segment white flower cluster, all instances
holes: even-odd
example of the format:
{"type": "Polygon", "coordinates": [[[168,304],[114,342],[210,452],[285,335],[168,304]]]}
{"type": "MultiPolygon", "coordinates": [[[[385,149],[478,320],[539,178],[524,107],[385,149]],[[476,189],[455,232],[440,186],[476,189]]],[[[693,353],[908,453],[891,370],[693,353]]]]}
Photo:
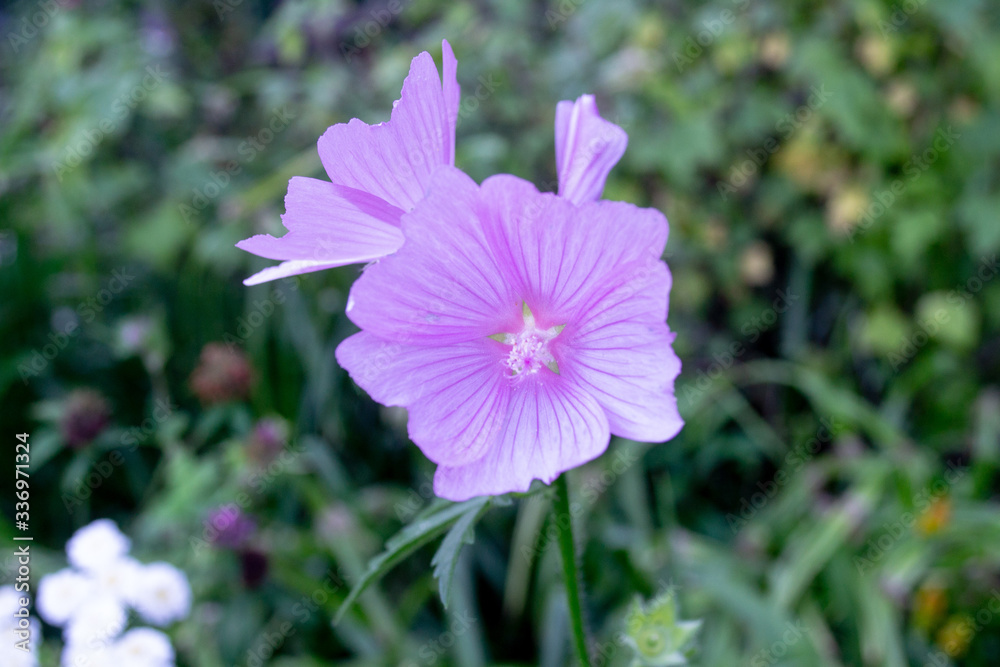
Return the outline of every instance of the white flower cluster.
{"type": "Polygon", "coordinates": [[[36,644],[41,641],[41,629],[36,619],[30,618],[29,625],[30,638],[27,644],[29,650],[24,650],[16,645],[20,640],[15,633],[18,628],[18,616],[14,616],[22,610],[20,599],[27,596],[22,592],[17,592],[13,586],[0,587],[0,635],[3,639],[0,643],[0,665],[7,667],[37,667],[36,644]]]}
{"type": "Polygon", "coordinates": [[[169,563],[142,564],[129,556],[130,541],[111,520],[100,519],[78,530],[65,546],[71,567],[44,577],[40,580],[37,602],[38,612],[46,622],[63,628],[65,647],[62,658],[62,667],[173,667],[175,659],[171,644],[166,634],[151,628],[135,628],[125,632],[129,610],[134,609],[143,620],[163,627],[188,615],[191,603],[191,590],[185,574],[169,563]]]}

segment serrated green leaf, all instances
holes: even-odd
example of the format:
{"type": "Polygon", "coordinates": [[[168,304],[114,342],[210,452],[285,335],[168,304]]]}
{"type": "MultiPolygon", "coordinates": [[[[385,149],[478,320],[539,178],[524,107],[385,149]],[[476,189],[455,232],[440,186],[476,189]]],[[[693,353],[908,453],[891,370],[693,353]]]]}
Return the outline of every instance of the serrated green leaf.
{"type": "Polygon", "coordinates": [[[456,522],[445,537],[432,560],[433,572],[439,583],[439,591],[442,603],[446,609],[450,598],[451,586],[456,563],[464,545],[473,543],[475,525],[489,506],[489,496],[472,500],[465,513],[456,522]],[[483,501],[477,504],[472,504],[476,500],[483,501]]]}
{"type": "Polygon", "coordinates": [[[383,552],[369,561],[368,568],[350,592],[334,618],[334,624],[338,623],[349,608],[366,589],[408,556],[443,533],[449,526],[460,518],[472,507],[488,501],[488,498],[476,498],[465,502],[442,506],[439,511],[419,519],[408,525],[387,541],[383,552]]]}

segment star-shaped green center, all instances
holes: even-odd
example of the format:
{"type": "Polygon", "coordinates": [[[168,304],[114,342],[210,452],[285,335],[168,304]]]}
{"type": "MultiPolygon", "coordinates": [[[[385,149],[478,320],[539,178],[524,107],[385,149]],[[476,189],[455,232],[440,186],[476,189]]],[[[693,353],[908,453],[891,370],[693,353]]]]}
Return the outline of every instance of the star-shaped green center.
{"type": "Polygon", "coordinates": [[[509,378],[520,378],[537,373],[543,366],[555,373],[559,373],[558,363],[549,349],[549,342],[553,339],[564,329],[565,324],[543,329],[538,328],[535,317],[527,303],[522,302],[523,327],[519,333],[499,333],[488,337],[512,348],[504,362],[509,378]]]}

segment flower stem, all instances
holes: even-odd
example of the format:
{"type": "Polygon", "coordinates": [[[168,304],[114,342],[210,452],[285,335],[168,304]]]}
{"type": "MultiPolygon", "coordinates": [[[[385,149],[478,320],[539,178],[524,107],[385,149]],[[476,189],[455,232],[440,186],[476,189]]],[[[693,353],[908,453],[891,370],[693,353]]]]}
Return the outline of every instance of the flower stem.
{"type": "Polygon", "coordinates": [[[570,509],[567,475],[563,474],[554,482],[555,496],[553,511],[557,526],[558,543],[564,572],[567,597],[574,642],[578,656],[583,667],[591,667],[591,661],[581,599],[583,584],[579,570],[570,509]]]}

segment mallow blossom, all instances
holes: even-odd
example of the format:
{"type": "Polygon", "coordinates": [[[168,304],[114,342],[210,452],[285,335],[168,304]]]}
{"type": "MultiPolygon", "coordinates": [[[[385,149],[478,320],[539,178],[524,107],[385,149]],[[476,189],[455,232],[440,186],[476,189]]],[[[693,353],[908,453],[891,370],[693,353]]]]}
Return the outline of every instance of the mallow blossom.
{"type": "Polygon", "coordinates": [[[443,42],[443,82],[429,53],[416,56],[389,121],[372,127],[356,119],[330,128],[319,141],[319,154],[331,182],[297,177],[290,182],[283,221],[289,233],[279,238],[258,234],[237,246],[259,256],[284,261],[243,281],[247,285],[348,264],[374,261],[352,288],[347,315],[363,330],[338,347],[338,362],[380,403],[408,408],[410,437],[437,466],[434,492],[452,500],[526,490],[535,478],[549,483],[562,472],[599,456],[613,434],[654,443],[672,438],[682,426],[672,388],[680,367],[665,320],[671,277],[661,258],[667,238],[667,221],[658,211],[600,200],[607,177],[626,149],[628,138],[623,129],[601,117],[592,94],[558,104],[554,123],[559,194],[542,194],[525,181],[497,175],[478,186],[453,166],[459,94],[456,60],[447,42],[443,42]]]}
{"type": "MultiPolygon", "coordinates": [[[[611,434],[642,441],[659,442],[672,438],[683,425],[672,389],[681,365],[671,346],[674,337],[666,323],[671,277],[661,258],[669,231],[663,214],[622,202],[590,201],[601,194],[593,183],[604,178],[568,170],[567,197],[540,193],[529,183],[507,174],[489,178],[480,187],[458,169],[439,168],[426,197],[401,219],[406,242],[396,253],[367,268],[351,290],[346,314],[363,330],[338,346],[336,358],[362,388],[380,403],[409,410],[409,437],[438,466],[434,479],[435,494],[451,500],[526,490],[534,478],[549,483],[564,471],[597,457],[606,450],[611,434]]],[[[564,149],[575,137],[572,113],[565,120],[564,149]]],[[[571,162],[573,150],[567,150],[562,158],[571,162]]]]}
{"type": "Polygon", "coordinates": [[[268,259],[283,260],[281,264],[263,270],[243,281],[250,286],[279,278],[377,259],[396,251],[404,243],[399,219],[423,198],[433,172],[441,165],[453,165],[460,90],[456,79],[457,61],[447,40],[442,42],[442,80],[431,55],[425,51],[414,58],[389,121],[371,126],[357,119],[330,127],[318,141],[319,156],[330,181],[295,176],[289,183],[282,222],[289,231],[283,236],[257,235],[236,244],[243,250],[268,259]]]}

